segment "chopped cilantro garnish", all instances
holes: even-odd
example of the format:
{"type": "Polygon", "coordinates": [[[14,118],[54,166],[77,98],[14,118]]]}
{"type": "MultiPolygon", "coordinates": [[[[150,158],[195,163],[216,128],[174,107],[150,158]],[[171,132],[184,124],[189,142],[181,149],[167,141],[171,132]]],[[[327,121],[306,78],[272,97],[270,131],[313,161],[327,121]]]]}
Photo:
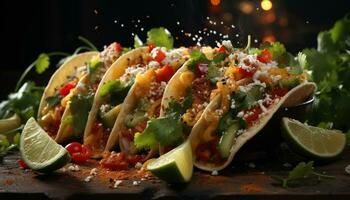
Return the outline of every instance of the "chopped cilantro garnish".
{"type": "Polygon", "coordinates": [[[164,47],[168,49],[172,49],[173,47],[174,40],[170,33],[167,29],[163,27],[158,27],[160,28],[154,28],[148,31],[147,34],[147,43],[155,45],[155,46],[164,47]]]}

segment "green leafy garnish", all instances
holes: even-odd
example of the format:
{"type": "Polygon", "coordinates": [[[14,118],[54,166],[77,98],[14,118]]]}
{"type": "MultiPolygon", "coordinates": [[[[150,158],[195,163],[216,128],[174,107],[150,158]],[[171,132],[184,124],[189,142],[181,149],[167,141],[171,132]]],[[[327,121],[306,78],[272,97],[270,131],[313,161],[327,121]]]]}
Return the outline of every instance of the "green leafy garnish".
{"type": "Polygon", "coordinates": [[[93,73],[94,72],[99,68],[103,66],[103,61],[102,63],[100,59],[93,59],[89,61],[87,65],[89,73],[93,73]]]}
{"type": "Polygon", "coordinates": [[[338,20],[333,27],[329,30],[319,33],[317,40],[317,49],[304,49],[303,53],[306,57],[303,62],[306,69],[310,70],[311,78],[318,86],[317,97],[317,103],[308,119],[311,124],[318,124],[322,122],[333,122],[335,129],[339,129],[345,132],[350,129],[350,125],[348,122],[348,114],[350,111],[350,87],[350,54],[349,50],[350,32],[350,19],[348,15],[342,19],[338,20]]]}
{"type": "Polygon", "coordinates": [[[189,70],[193,71],[194,73],[195,71],[195,66],[199,63],[209,63],[209,61],[205,55],[205,54],[201,52],[198,50],[193,50],[190,55],[190,59],[188,65],[189,70]]]}
{"type": "Polygon", "coordinates": [[[301,183],[309,178],[313,177],[317,177],[318,179],[325,178],[334,178],[334,176],[330,176],[318,173],[314,171],[313,162],[314,161],[311,161],[307,163],[303,162],[301,162],[294,168],[290,171],[287,177],[275,176],[272,177],[279,181],[280,181],[282,185],[282,187],[287,188],[288,186],[289,185],[295,183],[301,183]]]}
{"type": "Polygon", "coordinates": [[[134,48],[142,47],[143,46],[143,42],[142,41],[138,36],[139,35],[135,35],[134,40],[134,48]]]}
{"type": "Polygon", "coordinates": [[[158,143],[163,146],[172,145],[179,143],[183,137],[183,127],[180,121],[171,117],[165,117],[163,118],[151,119],[148,123],[146,129],[141,133],[136,133],[134,140],[134,143],[138,149],[150,149],[155,148],[158,143]]]}
{"type": "Polygon", "coordinates": [[[252,108],[253,107],[256,105],[258,100],[262,99],[262,95],[263,93],[262,91],[263,87],[258,85],[254,85],[250,90],[246,92],[240,91],[234,94],[232,99],[235,101],[235,106],[234,111],[238,112],[239,111],[252,108]]]}
{"type": "Polygon", "coordinates": [[[46,100],[48,107],[52,107],[56,105],[61,102],[62,96],[59,94],[55,94],[57,95],[47,97],[45,100],[46,100]]]}
{"type": "Polygon", "coordinates": [[[182,103],[180,103],[175,100],[170,101],[168,107],[165,111],[165,116],[161,118],[151,119],[148,123],[145,130],[141,133],[137,133],[135,136],[134,143],[138,149],[152,149],[156,145],[160,144],[161,146],[176,145],[182,141],[186,127],[181,121],[181,115],[185,113],[188,108],[192,105],[193,98],[191,89],[189,89],[182,103]]]}
{"type": "Polygon", "coordinates": [[[36,62],[35,66],[36,68],[36,72],[39,74],[41,74],[49,67],[50,63],[50,57],[45,53],[41,53],[37,59],[36,62]]]}
{"type": "Polygon", "coordinates": [[[79,94],[77,95],[72,97],[71,100],[70,107],[71,115],[67,117],[69,118],[64,119],[64,123],[69,123],[73,124],[73,131],[75,135],[75,136],[79,137],[83,131],[84,131],[88,116],[88,114],[91,108],[93,99],[93,95],[92,94],[88,95],[83,95],[79,94]]]}
{"type": "Polygon", "coordinates": [[[158,27],[160,28],[154,28],[148,31],[147,34],[147,43],[155,45],[155,46],[164,47],[168,49],[172,49],[173,47],[174,40],[170,33],[167,29],[163,27],[158,27]]]}
{"type": "Polygon", "coordinates": [[[132,82],[131,82],[127,84],[124,83],[119,80],[111,80],[104,84],[101,88],[99,94],[101,97],[105,97],[109,96],[110,97],[110,101],[114,106],[123,102],[132,84],[132,82]]]}

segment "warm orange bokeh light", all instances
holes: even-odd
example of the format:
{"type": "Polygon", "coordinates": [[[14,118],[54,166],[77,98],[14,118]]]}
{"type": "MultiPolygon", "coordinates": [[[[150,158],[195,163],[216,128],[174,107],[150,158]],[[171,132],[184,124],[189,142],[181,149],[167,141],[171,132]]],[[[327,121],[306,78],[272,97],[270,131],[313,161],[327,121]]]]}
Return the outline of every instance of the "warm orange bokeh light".
{"type": "Polygon", "coordinates": [[[265,35],[262,40],[264,42],[270,42],[271,43],[276,41],[276,39],[274,35],[270,34],[266,35],[265,35]]]}
{"type": "Polygon", "coordinates": [[[261,3],[261,8],[266,11],[270,10],[273,6],[272,2],[269,0],[262,0],[261,3]]]}
{"type": "Polygon", "coordinates": [[[243,13],[248,14],[252,13],[254,9],[254,7],[252,3],[250,2],[243,2],[239,4],[239,8],[243,13]]]}
{"type": "Polygon", "coordinates": [[[220,4],[221,0],[210,0],[211,4],[214,6],[218,6],[220,4]]]}

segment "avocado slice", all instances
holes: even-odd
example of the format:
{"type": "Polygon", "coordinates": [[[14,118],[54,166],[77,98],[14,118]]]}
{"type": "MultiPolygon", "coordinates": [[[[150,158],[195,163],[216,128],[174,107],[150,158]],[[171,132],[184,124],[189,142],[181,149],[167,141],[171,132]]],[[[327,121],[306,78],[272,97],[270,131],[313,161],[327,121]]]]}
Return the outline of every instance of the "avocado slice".
{"type": "Polygon", "coordinates": [[[119,113],[121,108],[120,105],[118,105],[116,106],[106,113],[101,116],[101,120],[104,126],[108,128],[113,128],[114,124],[119,113]]]}
{"type": "Polygon", "coordinates": [[[223,158],[227,158],[230,154],[230,150],[234,142],[237,135],[237,131],[239,130],[240,126],[238,121],[236,120],[226,129],[228,130],[224,131],[219,141],[218,148],[218,150],[220,154],[223,158]]]}
{"type": "Polygon", "coordinates": [[[145,113],[146,112],[139,110],[135,112],[127,115],[125,118],[125,125],[129,128],[133,128],[140,122],[144,120],[147,120],[148,119],[146,115],[145,117],[145,113]]]}

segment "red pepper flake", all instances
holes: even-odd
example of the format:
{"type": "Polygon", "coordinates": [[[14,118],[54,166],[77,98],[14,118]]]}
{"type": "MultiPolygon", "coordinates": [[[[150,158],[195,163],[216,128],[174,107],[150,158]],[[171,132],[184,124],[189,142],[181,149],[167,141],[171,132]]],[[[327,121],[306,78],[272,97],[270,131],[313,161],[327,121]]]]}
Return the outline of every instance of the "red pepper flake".
{"type": "Polygon", "coordinates": [[[24,161],[25,160],[20,159],[18,160],[17,161],[17,162],[20,168],[23,169],[27,169],[28,167],[24,161]]]}

